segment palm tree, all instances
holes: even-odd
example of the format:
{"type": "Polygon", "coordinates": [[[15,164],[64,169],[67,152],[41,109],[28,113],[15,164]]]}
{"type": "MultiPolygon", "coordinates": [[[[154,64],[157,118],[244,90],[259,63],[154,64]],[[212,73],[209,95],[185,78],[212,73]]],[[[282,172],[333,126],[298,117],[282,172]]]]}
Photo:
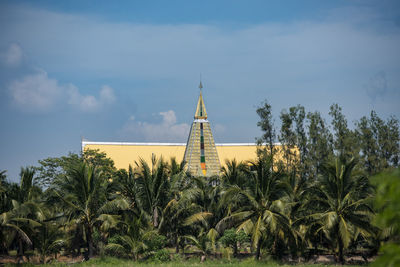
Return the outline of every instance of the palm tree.
{"type": "Polygon", "coordinates": [[[12,210],[2,213],[0,218],[2,230],[2,235],[7,235],[12,239],[5,238],[9,242],[13,242],[16,236],[18,241],[18,254],[21,260],[24,253],[24,244],[29,246],[32,245],[32,237],[34,234],[34,228],[40,226],[40,223],[44,218],[42,207],[38,200],[41,193],[41,189],[33,185],[33,180],[35,173],[34,167],[22,167],[20,174],[21,180],[19,186],[15,185],[12,193],[7,197],[12,198],[12,210]]]}
{"type": "Polygon", "coordinates": [[[18,243],[18,254],[21,259],[23,255],[23,245],[24,243],[29,246],[32,245],[31,237],[28,236],[27,229],[29,227],[31,228],[40,226],[40,224],[34,220],[26,218],[24,218],[23,214],[20,214],[18,201],[13,201],[14,209],[4,213],[0,214],[0,235],[3,248],[5,249],[7,255],[9,246],[17,237],[18,243]]]}
{"type": "Polygon", "coordinates": [[[284,213],[287,217],[289,221],[289,227],[292,233],[291,238],[289,243],[289,247],[291,251],[292,256],[298,256],[299,252],[303,253],[306,245],[305,240],[305,236],[307,228],[301,219],[306,215],[304,209],[302,209],[304,202],[305,197],[308,187],[308,182],[305,176],[292,171],[290,174],[283,178],[283,184],[288,195],[282,199],[285,203],[285,209],[284,213]]]}
{"type": "Polygon", "coordinates": [[[373,215],[373,211],[369,203],[373,195],[373,190],[369,183],[369,179],[356,170],[357,161],[353,158],[348,161],[344,157],[340,156],[334,163],[326,164],[322,167],[322,174],[310,189],[311,194],[305,206],[307,208],[314,211],[309,217],[313,223],[317,223],[320,227],[317,231],[322,231],[335,248],[335,252],[337,259],[340,263],[344,263],[344,251],[359,233],[364,237],[375,232],[375,228],[371,224],[371,219],[373,215]]]}
{"type": "Polygon", "coordinates": [[[6,211],[8,202],[7,199],[7,190],[8,184],[6,181],[6,171],[4,170],[5,171],[0,171],[0,214],[6,211]]]}
{"type": "Polygon", "coordinates": [[[64,232],[60,229],[60,225],[55,221],[47,221],[43,222],[37,229],[39,230],[35,236],[38,243],[37,248],[40,255],[40,260],[41,264],[46,263],[46,257],[52,254],[56,255],[66,243],[64,237],[64,232]]]}
{"type": "Polygon", "coordinates": [[[65,215],[71,219],[77,225],[83,227],[85,235],[87,252],[85,256],[86,261],[94,255],[94,249],[93,236],[94,228],[101,218],[101,214],[108,214],[123,209],[127,209],[129,206],[125,199],[121,198],[117,198],[108,202],[106,189],[108,181],[103,173],[91,165],[83,162],[71,167],[68,171],[66,175],[61,177],[55,182],[54,187],[55,193],[64,205],[65,215]]]}
{"type": "Polygon", "coordinates": [[[106,247],[106,250],[113,253],[118,255],[127,256],[136,260],[139,258],[139,254],[144,251],[147,247],[143,239],[146,233],[146,227],[140,219],[137,219],[123,224],[121,233],[114,235],[110,240],[106,247]]]}
{"type": "Polygon", "coordinates": [[[206,256],[210,254],[213,249],[215,252],[215,241],[217,237],[216,234],[218,233],[214,230],[206,232],[205,229],[200,229],[199,233],[198,233],[197,237],[196,237],[192,235],[185,235],[184,238],[188,241],[190,242],[189,247],[192,247],[198,250],[202,255],[202,261],[204,261],[206,256]]]}
{"type": "Polygon", "coordinates": [[[237,162],[236,159],[232,159],[234,160],[227,160],[225,161],[225,165],[221,169],[222,174],[221,177],[223,185],[227,186],[232,185],[237,185],[243,187],[247,185],[249,181],[246,176],[244,172],[245,172],[246,165],[242,162],[237,162]]]}
{"type": "MultiPolygon", "coordinates": [[[[196,177],[192,177],[189,180],[187,174],[183,170],[171,177],[171,199],[165,207],[160,225],[160,230],[166,233],[170,233],[175,242],[176,253],[179,253],[179,245],[187,238],[183,238],[185,235],[186,237],[200,229],[202,231],[208,231],[211,236],[216,232],[213,228],[209,229],[209,224],[207,220],[213,217],[213,212],[212,214],[208,208],[203,206],[211,201],[207,201],[209,184],[207,185],[204,178],[196,177]]],[[[211,238],[214,245],[215,243],[215,238],[211,238]]]]}
{"type": "Polygon", "coordinates": [[[157,228],[159,225],[160,219],[162,215],[162,211],[168,201],[169,184],[168,173],[168,166],[161,157],[158,161],[153,154],[151,169],[145,160],[141,159],[137,162],[135,162],[136,166],[135,171],[135,193],[138,204],[142,211],[150,216],[154,227],[157,228]]]}
{"type": "Polygon", "coordinates": [[[229,222],[240,223],[237,228],[237,231],[244,230],[246,234],[251,234],[252,238],[252,246],[256,249],[255,258],[259,260],[262,242],[268,237],[272,237],[273,246],[275,249],[277,239],[290,232],[288,228],[288,220],[282,212],[284,207],[281,198],[286,195],[282,182],[283,175],[281,171],[272,169],[272,158],[261,154],[256,161],[249,162],[249,166],[247,170],[247,176],[250,181],[250,186],[243,188],[237,186],[233,186],[226,190],[221,203],[225,204],[233,201],[242,203],[240,207],[218,223],[217,228],[221,233],[224,228],[229,228],[229,222]]]}

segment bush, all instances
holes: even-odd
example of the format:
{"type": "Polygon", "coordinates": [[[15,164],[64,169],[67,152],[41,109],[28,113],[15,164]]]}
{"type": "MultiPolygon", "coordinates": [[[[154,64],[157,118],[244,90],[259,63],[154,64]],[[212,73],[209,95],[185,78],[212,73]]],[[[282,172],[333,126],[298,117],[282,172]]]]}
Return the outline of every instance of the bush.
{"type": "Polygon", "coordinates": [[[156,251],[160,250],[165,247],[167,239],[166,237],[155,232],[148,232],[144,237],[144,242],[147,246],[148,247],[148,251],[156,251]]]}
{"type": "Polygon", "coordinates": [[[152,258],[154,261],[159,262],[165,262],[170,260],[170,255],[168,251],[169,250],[164,249],[160,249],[155,252],[152,258]]]}
{"type": "Polygon", "coordinates": [[[244,243],[249,241],[249,238],[247,234],[242,230],[238,233],[234,228],[230,228],[232,229],[225,230],[224,235],[220,238],[220,242],[222,243],[225,248],[231,247],[233,250],[233,254],[236,256],[238,249],[237,245],[238,243],[242,245],[244,243]]]}

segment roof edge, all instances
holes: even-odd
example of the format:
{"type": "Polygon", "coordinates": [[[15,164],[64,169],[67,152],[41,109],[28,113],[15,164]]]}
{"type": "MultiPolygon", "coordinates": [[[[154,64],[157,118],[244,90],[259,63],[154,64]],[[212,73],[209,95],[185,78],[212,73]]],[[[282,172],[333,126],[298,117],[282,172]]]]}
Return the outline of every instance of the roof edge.
{"type": "MultiPolygon", "coordinates": [[[[141,146],[186,146],[186,143],[172,143],[152,142],[108,142],[88,141],[83,140],[81,141],[82,149],[87,145],[111,145],[130,146],[134,146],[132,145],[141,146]]],[[[219,146],[254,146],[258,144],[256,143],[217,143],[214,145],[219,146]]],[[[279,143],[274,143],[274,145],[282,145],[279,143]]],[[[261,145],[265,145],[267,144],[263,144],[261,145]]]]}

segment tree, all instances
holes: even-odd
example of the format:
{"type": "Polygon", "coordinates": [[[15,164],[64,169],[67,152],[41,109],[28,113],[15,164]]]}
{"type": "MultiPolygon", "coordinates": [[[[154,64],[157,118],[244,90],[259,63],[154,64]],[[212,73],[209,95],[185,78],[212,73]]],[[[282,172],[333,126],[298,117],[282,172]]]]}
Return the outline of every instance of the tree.
{"type": "Polygon", "coordinates": [[[161,157],[158,161],[154,155],[151,162],[151,169],[145,160],[140,159],[139,162],[135,162],[136,166],[135,171],[135,182],[136,198],[140,208],[152,218],[153,227],[157,228],[159,224],[162,215],[162,211],[168,201],[169,182],[168,179],[168,166],[161,157]]]}
{"type": "MultiPolygon", "coordinates": [[[[190,234],[191,230],[191,224],[186,222],[191,216],[202,212],[202,207],[195,202],[196,197],[201,193],[194,187],[194,185],[188,178],[186,173],[182,170],[181,172],[174,174],[171,178],[170,194],[171,196],[169,201],[162,212],[163,215],[160,224],[159,229],[161,232],[171,236],[171,238],[174,242],[176,253],[179,253],[179,247],[183,242],[183,236],[190,234]]],[[[200,219],[203,219],[200,215],[200,219]]],[[[194,221],[190,222],[194,224],[194,221]]]]}
{"type": "Polygon", "coordinates": [[[324,120],[319,112],[310,112],[307,114],[308,126],[308,142],[307,144],[308,156],[306,159],[306,163],[308,167],[308,172],[311,177],[316,177],[320,172],[321,167],[324,162],[329,160],[333,156],[332,141],[332,136],[329,131],[324,120]]]}
{"type": "Polygon", "coordinates": [[[373,195],[373,190],[369,183],[368,179],[355,169],[357,163],[355,159],[348,160],[343,156],[336,158],[334,163],[323,165],[322,174],[312,187],[308,190],[311,194],[305,204],[306,209],[315,211],[309,217],[315,223],[320,225],[319,231],[323,231],[324,234],[335,248],[335,253],[339,262],[344,264],[344,251],[355,238],[357,232],[361,232],[361,235],[366,236],[373,233],[376,229],[372,226],[371,221],[373,214],[373,210],[369,203],[373,195]]]}
{"type": "Polygon", "coordinates": [[[308,152],[307,145],[307,138],[304,127],[304,121],[306,116],[304,107],[300,105],[295,106],[297,107],[291,107],[290,110],[290,115],[295,123],[295,127],[296,145],[299,150],[299,156],[298,154],[300,166],[302,168],[304,164],[308,152]]]}
{"type": "Polygon", "coordinates": [[[41,189],[33,185],[33,182],[35,171],[33,167],[22,167],[20,174],[21,179],[19,186],[16,186],[13,194],[8,195],[13,198],[12,200],[12,209],[1,214],[1,222],[2,234],[11,237],[10,239],[6,238],[4,239],[9,244],[3,244],[6,248],[11,242],[16,241],[18,248],[18,256],[22,259],[25,249],[24,245],[32,245],[32,237],[34,230],[34,228],[39,226],[44,217],[41,205],[37,201],[41,193],[41,189]]]}
{"type": "Polygon", "coordinates": [[[252,246],[256,249],[255,258],[259,260],[260,256],[262,242],[269,238],[273,253],[276,253],[278,239],[285,233],[285,235],[290,235],[290,230],[288,227],[288,219],[282,212],[284,207],[281,199],[286,194],[282,182],[283,174],[281,170],[275,170],[272,167],[272,157],[264,155],[259,156],[256,161],[249,162],[249,168],[247,172],[247,176],[252,185],[247,188],[243,189],[237,186],[229,188],[225,193],[222,202],[224,204],[234,201],[241,200],[241,207],[220,221],[217,226],[217,230],[220,231],[226,227],[232,220],[237,226],[237,231],[244,230],[246,234],[251,234],[252,246]]]}
{"type": "Polygon", "coordinates": [[[230,228],[232,229],[225,230],[223,236],[218,240],[226,247],[231,247],[233,250],[233,254],[235,258],[238,254],[238,243],[242,244],[249,241],[250,239],[246,233],[242,230],[238,232],[234,228],[230,228]]]}
{"type": "Polygon", "coordinates": [[[108,202],[106,189],[108,181],[105,178],[104,174],[100,170],[93,166],[83,162],[71,167],[65,176],[61,176],[55,181],[53,189],[60,201],[64,206],[65,215],[72,220],[77,225],[81,225],[84,229],[87,252],[84,257],[87,260],[93,257],[94,251],[93,234],[95,226],[101,219],[101,215],[120,210],[129,208],[128,203],[121,197],[108,202]]]}
{"type": "Polygon", "coordinates": [[[124,225],[127,229],[123,231],[114,235],[114,236],[109,239],[109,242],[106,247],[106,251],[110,252],[114,255],[118,255],[127,256],[136,260],[139,258],[140,253],[144,252],[148,248],[144,241],[144,237],[146,233],[146,227],[142,223],[141,219],[137,219],[129,222],[124,223],[124,225]]]}
{"type": "Polygon", "coordinates": [[[362,117],[356,124],[356,131],[357,137],[360,141],[361,158],[362,158],[364,167],[369,175],[374,175],[388,168],[398,166],[400,153],[400,140],[399,123],[397,119],[391,116],[386,122],[380,118],[378,116],[375,111],[371,111],[370,118],[362,117]]]}
{"type": "Polygon", "coordinates": [[[246,167],[244,163],[242,162],[237,162],[236,159],[232,159],[234,160],[226,160],[225,162],[225,166],[222,166],[221,171],[221,175],[222,185],[225,186],[235,186],[233,185],[242,186],[246,186],[249,182],[244,172],[246,167]]]}
{"type": "Polygon", "coordinates": [[[58,157],[53,158],[51,157],[38,161],[40,166],[35,168],[37,175],[34,182],[39,186],[43,188],[47,188],[51,185],[53,181],[57,179],[61,176],[65,175],[68,169],[84,161],[102,170],[103,174],[108,177],[112,177],[116,170],[113,160],[107,157],[106,153],[102,152],[97,149],[95,150],[89,149],[85,149],[80,155],[75,153],[70,153],[66,156],[58,157]]]}
{"type": "Polygon", "coordinates": [[[376,218],[376,222],[381,228],[390,230],[390,238],[387,243],[382,246],[380,250],[382,254],[373,264],[373,266],[398,266],[400,263],[400,244],[399,240],[400,232],[400,212],[399,214],[400,206],[400,169],[399,168],[388,171],[386,171],[374,177],[372,181],[377,188],[376,191],[375,206],[379,212],[376,218]]]}
{"type": "Polygon", "coordinates": [[[10,184],[7,182],[6,177],[6,171],[4,170],[2,171],[0,171],[0,214],[7,211],[11,208],[11,200],[9,197],[10,184]]]}
{"type": "Polygon", "coordinates": [[[357,127],[356,129],[356,133],[360,141],[360,148],[362,155],[363,165],[369,175],[371,175],[381,170],[380,163],[381,161],[379,153],[379,148],[377,128],[376,125],[371,125],[372,121],[365,116],[360,119],[360,121],[356,123],[357,127]]]}
{"type": "Polygon", "coordinates": [[[46,263],[46,257],[52,254],[57,254],[62,248],[65,244],[64,233],[60,228],[60,225],[54,219],[53,221],[49,220],[44,222],[39,226],[37,228],[38,230],[35,236],[35,240],[37,243],[37,249],[40,255],[40,260],[41,264],[46,263]]]}
{"type": "Polygon", "coordinates": [[[273,157],[274,153],[274,143],[276,139],[276,135],[273,117],[272,116],[272,108],[270,104],[269,105],[266,99],[257,109],[256,111],[260,118],[259,122],[257,124],[261,129],[263,133],[261,137],[257,139],[257,143],[260,145],[264,143],[266,143],[267,149],[270,155],[273,157]]]}
{"type": "Polygon", "coordinates": [[[296,163],[295,164],[296,156],[295,150],[296,146],[296,135],[293,129],[293,117],[285,110],[283,110],[280,115],[281,123],[281,130],[278,138],[282,145],[283,149],[283,157],[286,161],[284,164],[286,167],[287,172],[291,171],[295,171],[296,163]]]}
{"type": "Polygon", "coordinates": [[[356,138],[354,132],[348,129],[347,120],[342,112],[342,108],[337,104],[330,105],[330,110],[329,114],[332,118],[332,124],[334,132],[334,139],[333,146],[336,152],[336,155],[342,155],[350,158],[357,155],[359,150],[358,147],[358,143],[356,138]]]}
{"type": "Polygon", "coordinates": [[[57,158],[51,158],[51,157],[38,161],[40,166],[35,168],[37,175],[35,179],[35,183],[43,188],[47,188],[57,179],[66,174],[66,170],[78,164],[82,161],[78,154],[70,153],[69,152],[68,156],[64,156],[57,158]]]}

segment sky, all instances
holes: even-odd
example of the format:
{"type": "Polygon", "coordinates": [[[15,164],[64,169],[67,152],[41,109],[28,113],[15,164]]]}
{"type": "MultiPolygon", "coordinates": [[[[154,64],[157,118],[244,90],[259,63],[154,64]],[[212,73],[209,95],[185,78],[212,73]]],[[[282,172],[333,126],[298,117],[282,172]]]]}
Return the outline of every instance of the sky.
{"type": "Polygon", "coordinates": [[[0,170],[7,170],[9,180],[18,181],[21,166],[39,165],[37,160],[80,152],[81,137],[91,141],[166,142],[186,142],[199,92],[198,86],[201,76],[204,100],[216,142],[253,142],[261,133],[257,126],[256,108],[266,99],[271,105],[276,123],[279,128],[279,115],[282,110],[301,103],[308,112],[319,111],[328,122],[329,106],[335,102],[341,106],[350,126],[357,120],[375,110],[381,118],[387,118],[392,115],[400,119],[400,2],[383,0],[323,1],[315,0],[293,1],[234,0],[170,1],[50,1],[39,0],[35,1],[0,1],[0,170]]]}

